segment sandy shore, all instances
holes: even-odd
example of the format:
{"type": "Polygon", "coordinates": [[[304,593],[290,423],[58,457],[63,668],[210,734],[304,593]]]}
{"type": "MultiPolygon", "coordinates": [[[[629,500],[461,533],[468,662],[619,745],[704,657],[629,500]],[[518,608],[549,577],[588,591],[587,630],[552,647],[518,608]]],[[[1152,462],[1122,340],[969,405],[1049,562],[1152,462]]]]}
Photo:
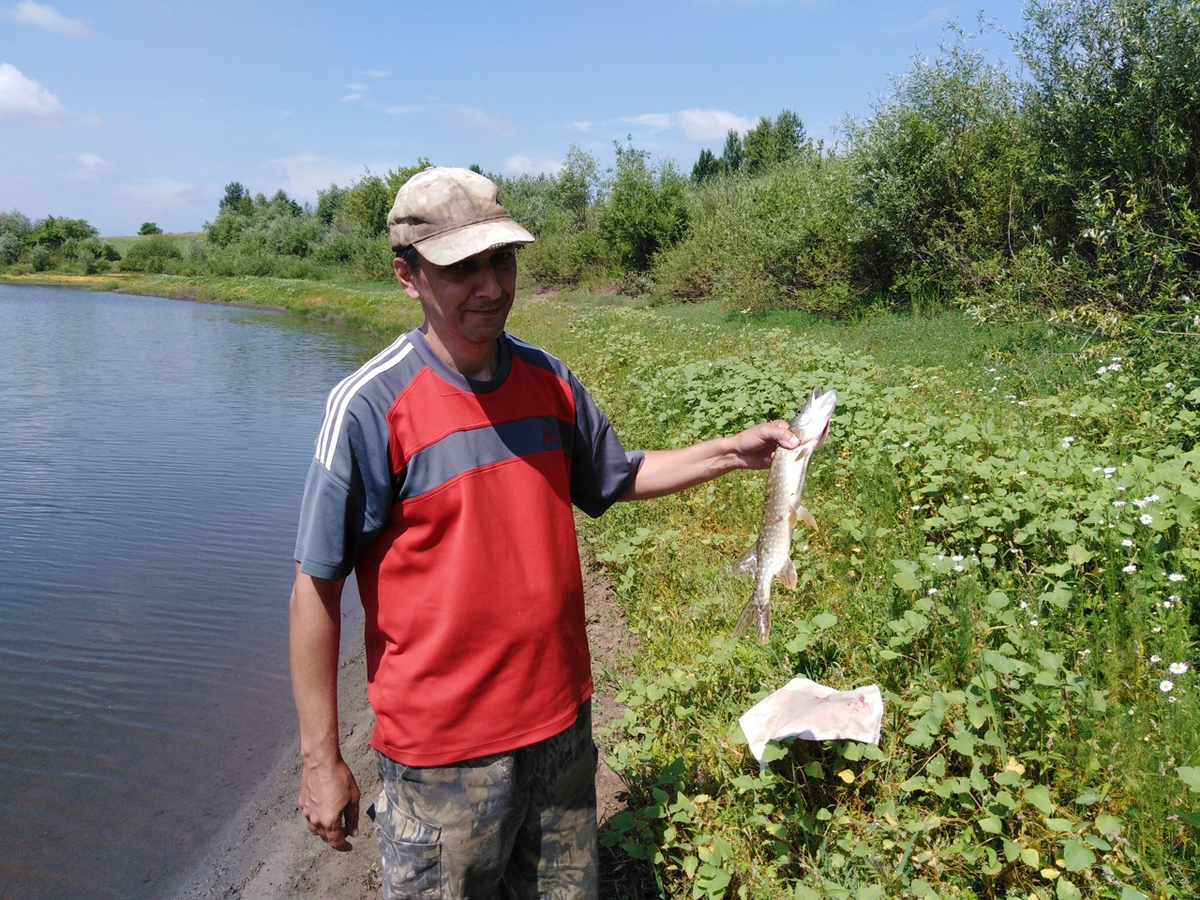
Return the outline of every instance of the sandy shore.
{"type": "MultiPolygon", "coordinates": [[[[363,798],[359,833],[351,852],[337,852],[310,835],[296,803],[301,769],[298,742],[252,796],[176,894],[176,900],[219,898],[226,900],[283,900],[287,898],[329,898],[333,900],[356,900],[379,897],[377,845],[371,821],[364,813],[379,791],[373,752],[368,742],[374,718],[366,699],[365,668],[362,652],[343,661],[339,684],[339,707],[343,755],[356,775],[363,798]]],[[[597,691],[592,703],[595,724],[608,724],[620,714],[600,675],[620,671],[634,646],[619,608],[612,601],[606,584],[595,565],[584,565],[588,626],[597,691]]],[[[621,781],[602,764],[597,774],[598,813],[602,821],[621,808],[621,781]]]]}

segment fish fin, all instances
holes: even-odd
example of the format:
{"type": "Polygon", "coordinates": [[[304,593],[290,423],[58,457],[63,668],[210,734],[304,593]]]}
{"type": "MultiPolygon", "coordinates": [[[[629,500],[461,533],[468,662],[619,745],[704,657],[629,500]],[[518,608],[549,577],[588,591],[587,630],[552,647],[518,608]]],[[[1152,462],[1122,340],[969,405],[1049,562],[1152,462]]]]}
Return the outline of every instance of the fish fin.
{"type": "Polygon", "coordinates": [[[805,506],[799,505],[794,509],[794,515],[799,517],[810,528],[815,531],[819,530],[817,523],[811,512],[805,506]]]}
{"type": "Polygon", "coordinates": [[[744,607],[733,632],[733,638],[743,637],[748,631],[752,622],[755,626],[755,630],[760,643],[766,644],[769,636],[771,615],[769,605],[759,605],[750,600],[744,607]]]}
{"type": "Polygon", "coordinates": [[[757,556],[758,546],[757,541],[734,563],[734,572],[747,572],[756,575],[758,568],[758,561],[757,556]]]}
{"type": "Polygon", "coordinates": [[[784,585],[790,590],[795,588],[798,582],[798,574],[794,562],[788,557],[778,574],[778,576],[784,585]]]}
{"type": "Polygon", "coordinates": [[[793,507],[789,507],[787,518],[790,530],[794,531],[797,521],[797,509],[793,507]]]}

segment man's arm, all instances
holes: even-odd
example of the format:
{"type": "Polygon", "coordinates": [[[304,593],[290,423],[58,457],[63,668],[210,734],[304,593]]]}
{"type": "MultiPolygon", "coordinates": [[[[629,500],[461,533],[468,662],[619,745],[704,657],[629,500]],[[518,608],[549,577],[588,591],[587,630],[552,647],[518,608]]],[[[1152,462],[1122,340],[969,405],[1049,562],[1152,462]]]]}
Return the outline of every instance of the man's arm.
{"type": "Polygon", "coordinates": [[[296,579],[290,601],[290,655],[293,690],[299,721],[303,769],[298,803],[308,823],[309,830],[338,850],[351,850],[347,837],[357,836],[360,792],[352,772],[342,758],[340,750],[337,696],[338,659],[340,635],[340,605],[343,582],[318,579],[301,573],[297,565],[296,579]]]}
{"type": "Polygon", "coordinates": [[[680,449],[644,452],[645,459],[632,485],[622,497],[623,501],[647,499],[668,495],[711,480],[736,469],[760,469],[769,467],[775,450],[779,445],[792,450],[800,442],[782,419],[750,427],[735,435],[714,439],[680,449]]]}

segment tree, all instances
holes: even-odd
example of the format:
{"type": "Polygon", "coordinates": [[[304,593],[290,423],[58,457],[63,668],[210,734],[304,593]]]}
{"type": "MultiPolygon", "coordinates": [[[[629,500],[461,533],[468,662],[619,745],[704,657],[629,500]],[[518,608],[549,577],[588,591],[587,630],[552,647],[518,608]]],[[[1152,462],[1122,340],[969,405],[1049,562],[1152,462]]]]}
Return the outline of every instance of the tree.
{"type": "Polygon", "coordinates": [[[723,171],[722,162],[710,149],[705,148],[701,152],[693,168],[691,176],[692,180],[697,183],[702,183],[718,175],[723,171]]]}
{"type": "Polygon", "coordinates": [[[69,240],[78,241],[96,237],[99,231],[82,219],[57,218],[52,215],[36,222],[28,239],[29,243],[44,246],[54,251],[59,249],[69,240]]]}
{"type": "Polygon", "coordinates": [[[728,174],[735,174],[741,169],[745,156],[741,137],[736,129],[729,129],[722,153],[721,160],[723,171],[728,174]]]}
{"type": "Polygon", "coordinates": [[[601,237],[620,257],[626,267],[639,271],[647,270],[655,253],[679,240],[686,233],[688,222],[685,189],[686,181],[668,159],[654,168],[649,165],[648,152],[617,144],[617,168],[610,193],[598,218],[597,227],[601,237]]]}
{"type": "Polygon", "coordinates": [[[143,222],[138,231],[138,234],[143,236],[152,235],[159,235],[164,234],[162,230],[156,223],[150,222],[143,222]]]}
{"type": "Polygon", "coordinates": [[[219,204],[219,213],[228,210],[235,213],[248,213],[252,208],[252,202],[249,192],[240,182],[235,181],[227,184],[224,195],[219,204]]]}
{"type": "Polygon", "coordinates": [[[748,132],[742,142],[744,153],[743,166],[750,175],[758,175],[799,157],[806,143],[804,126],[798,115],[792,111],[784,109],[773,122],[765,117],[761,117],[755,127],[748,132]]]}
{"type": "Polygon", "coordinates": [[[576,229],[583,229],[587,223],[587,211],[597,198],[600,189],[598,164],[594,156],[576,143],[568,149],[563,167],[554,180],[551,192],[551,201],[560,209],[567,213],[576,229]]]}

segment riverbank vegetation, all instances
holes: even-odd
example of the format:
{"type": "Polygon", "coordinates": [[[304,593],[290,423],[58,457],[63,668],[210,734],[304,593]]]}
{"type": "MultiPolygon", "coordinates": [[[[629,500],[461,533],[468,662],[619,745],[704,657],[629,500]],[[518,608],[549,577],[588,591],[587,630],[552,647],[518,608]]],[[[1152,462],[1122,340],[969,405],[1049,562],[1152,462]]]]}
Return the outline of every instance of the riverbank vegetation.
{"type": "MultiPolygon", "coordinates": [[[[702,155],[689,172],[624,144],[609,174],[577,147],[554,177],[499,179],[507,205],[539,238],[521,253],[522,284],[560,288],[553,296],[522,295],[510,329],[559,355],[582,377],[630,447],[673,447],[791,412],[817,383],[840,395],[827,445],[815,457],[804,496],[822,529],[796,535],[797,590],[776,589],[772,638],[766,646],[728,638],[751,585],[731,564],[755,538],[765,476],[742,472],[670,499],[619,506],[583,529],[642,643],[629,675],[604,681],[628,711],[601,740],[607,760],[628,784],[630,805],[603,832],[621,896],[792,898],[1188,898],[1200,893],[1200,702],[1194,665],[1200,626],[1200,310],[1194,300],[1200,268],[1200,81],[1195,76],[1200,6],[1174,0],[1030,2],[1027,30],[1015,40],[1027,73],[1022,79],[978,56],[964,37],[901,77],[868,121],[848,124],[836,148],[812,143],[788,110],[702,155]],[[881,745],[792,741],[770,747],[765,770],[749,756],[736,719],[763,695],[800,675],[839,688],[878,683],[886,706],[881,745]]],[[[41,270],[28,257],[41,224],[0,219],[0,248],[11,273],[87,270],[95,287],[280,307],[389,334],[412,324],[414,310],[393,283],[381,224],[395,187],[424,162],[323,192],[315,210],[233,184],[201,237],[141,236],[117,259],[85,266],[68,252],[96,236],[64,237],[41,270]]]]}
{"type": "MultiPolygon", "coordinates": [[[[1194,332],[1198,328],[1197,275],[1200,270],[1200,100],[1194,48],[1200,38],[1200,11],[1192,0],[1030,0],[1024,30],[1011,38],[1021,74],[986,59],[960,31],[934,57],[917,59],[864,120],[846,120],[833,144],[810,141],[799,115],[786,109],[693,161],[656,160],[628,143],[616,147],[615,167],[604,172],[593,154],[575,145],[552,176],[494,177],[510,210],[539,237],[523,254],[526,277],[546,287],[601,287],[683,300],[714,296],[731,308],[789,308],[846,316],[880,304],[919,305],[935,299],[990,319],[1052,318],[1110,335],[1132,331],[1194,332]]],[[[315,207],[303,206],[280,191],[269,197],[232,181],[202,235],[171,236],[144,222],[138,239],[119,249],[83,221],[52,217],[34,223],[18,212],[0,213],[0,263],[12,273],[113,271],[321,279],[388,279],[385,215],[398,186],[430,160],[321,190],[315,207]]]]}

